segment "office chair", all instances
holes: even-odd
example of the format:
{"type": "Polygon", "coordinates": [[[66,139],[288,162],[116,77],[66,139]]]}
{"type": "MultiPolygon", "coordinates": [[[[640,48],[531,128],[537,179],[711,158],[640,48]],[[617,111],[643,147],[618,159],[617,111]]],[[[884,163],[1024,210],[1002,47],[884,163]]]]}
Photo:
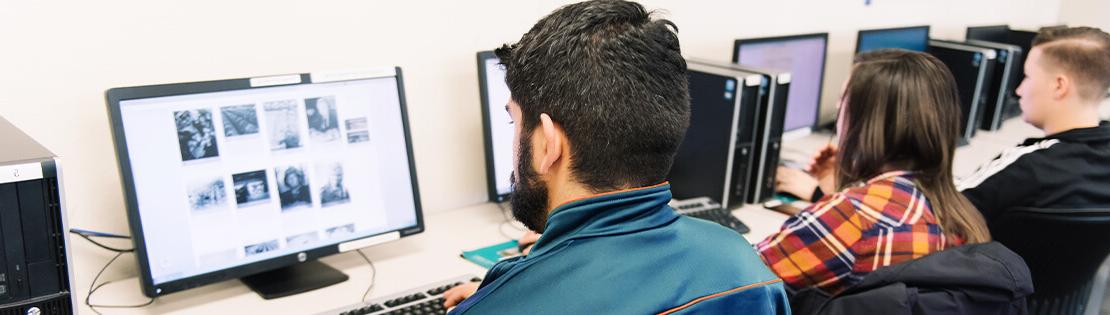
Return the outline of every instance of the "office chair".
{"type": "Polygon", "coordinates": [[[1095,312],[1099,310],[1086,310],[1092,287],[1102,288],[1096,282],[1096,274],[1110,253],[1110,209],[1055,209],[1017,208],[1005,212],[991,222],[990,228],[993,239],[1003,244],[1021,256],[1026,262],[1031,272],[1035,292],[1027,299],[1030,314],[1084,314],[1085,310],[1095,312]]]}

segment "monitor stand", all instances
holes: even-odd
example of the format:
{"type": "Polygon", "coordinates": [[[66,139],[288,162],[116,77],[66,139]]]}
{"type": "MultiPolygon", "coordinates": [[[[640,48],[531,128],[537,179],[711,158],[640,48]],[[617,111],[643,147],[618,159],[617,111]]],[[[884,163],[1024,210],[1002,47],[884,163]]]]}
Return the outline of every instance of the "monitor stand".
{"type": "Polygon", "coordinates": [[[241,281],[266,300],[274,299],[322,288],[348,280],[348,276],[340,271],[321,262],[313,260],[274,270],[240,278],[241,281]]]}

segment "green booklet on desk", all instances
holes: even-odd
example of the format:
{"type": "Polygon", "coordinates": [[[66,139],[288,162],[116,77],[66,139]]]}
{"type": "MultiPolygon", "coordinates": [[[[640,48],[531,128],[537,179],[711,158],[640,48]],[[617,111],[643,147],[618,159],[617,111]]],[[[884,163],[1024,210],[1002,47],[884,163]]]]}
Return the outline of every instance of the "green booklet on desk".
{"type": "Polygon", "coordinates": [[[515,240],[509,241],[469,251],[462,252],[461,257],[487,269],[491,268],[495,264],[502,259],[520,256],[521,254],[517,247],[519,243],[515,240]]]}

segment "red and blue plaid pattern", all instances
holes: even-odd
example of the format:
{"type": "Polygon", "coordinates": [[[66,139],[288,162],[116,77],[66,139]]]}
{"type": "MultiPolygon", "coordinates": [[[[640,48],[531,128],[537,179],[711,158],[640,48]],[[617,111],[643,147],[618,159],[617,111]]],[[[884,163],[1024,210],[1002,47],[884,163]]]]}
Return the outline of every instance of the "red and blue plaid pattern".
{"type": "Polygon", "coordinates": [[[909,172],[888,172],[875,178],[864,185],[826,196],[813,205],[787,220],[780,230],[755,246],[765,263],[792,288],[800,289],[814,286],[834,295],[858,282],[868,273],[879,268],[915,259],[960,243],[958,239],[946,238],[923,192],[917,189],[909,172]]]}

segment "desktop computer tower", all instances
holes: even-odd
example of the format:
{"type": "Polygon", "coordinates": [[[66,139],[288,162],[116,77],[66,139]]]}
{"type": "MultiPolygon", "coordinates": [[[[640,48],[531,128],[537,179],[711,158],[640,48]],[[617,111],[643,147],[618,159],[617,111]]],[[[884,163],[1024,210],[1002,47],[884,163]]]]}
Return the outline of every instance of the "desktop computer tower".
{"type": "Polygon", "coordinates": [[[982,118],[982,113],[988,99],[989,87],[993,70],[997,56],[995,50],[959,43],[935,40],[930,40],[927,52],[933,55],[946,64],[953,75],[958,89],[961,109],[961,120],[959,141],[960,145],[965,145],[974,136],[982,118]]]}
{"type": "Polygon", "coordinates": [[[754,160],[754,150],[755,126],[754,122],[760,97],[760,91],[764,84],[762,76],[720,67],[713,67],[700,62],[689,61],[690,125],[678,151],[668,177],[674,199],[680,200],[707,197],[726,208],[740,206],[746,201],[751,166],[754,160]]]}
{"type": "Polygon", "coordinates": [[[964,44],[995,50],[996,57],[987,94],[988,98],[985,103],[982,120],[979,128],[983,130],[994,131],[999,129],[1004,120],[1020,115],[1020,108],[1017,104],[1017,100],[1015,91],[1021,80],[1021,72],[1016,69],[1022,67],[1022,51],[1020,46],[976,40],[968,40],[964,44]]]}
{"type": "Polygon", "coordinates": [[[1038,33],[1030,31],[1012,30],[1006,25],[988,26],[968,27],[967,32],[965,37],[969,43],[978,43],[978,41],[1016,46],[1018,49],[1008,58],[1013,63],[1014,67],[1011,76],[1013,82],[1014,88],[1008,95],[1006,105],[1003,109],[1003,117],[1008,118],[1016,117],[1021,115],[1021,110],[1019,104],[1019,98],[1016,94],[1016,87],[1020,85],[1024,77],[1024,59],[1031,49],[1032,42],[1038,33]]]}
{"type": "MultiPolygon", "coordinates": [[[[696,59],[688,61],[703,65],[724,68],[749,74],[750,80],[754,82],[754,74],[760,77],[759,99],[752,116],[741,116],[740,124],[753,126],[751,134],[738,137],[742,140],[752,138],[751,142],[738,145],[737,150],[752,148],[751,161],[747,170],[747,181],[742,183],[737,182],[732,188],[735,197],[747,203],[758,203],[771,198],[774,194],[775,175],[780,156],[789,90],[791,78],[789,73],[730,63],[721,63],[696,59]]],[[[740,206],[744,202],[732,204],[740,206]]]]}
{"type": "Polygon", "coordinates": [[[760,70],[749,68],[768,77],[769,84],[765,87],[766,91],[763,97],[758,115],[759,120],[756,145],[756,156],[758,160],[752,169],[752,182],[748,199],[749,203],[760,203],[772,198],[775,193],[775,180],[781,153],[788,97],[792,77],[789,73],[770,70],[760,70]]]}
{"type": "Polygon", "coordinates": [[[0,117],[0,147],[5,148],[0,154],[0,314],[73,314],[74,307],[71,291],[72,280],[68,258],[65,223],[57,163],[52,154],[0,117]]]}

